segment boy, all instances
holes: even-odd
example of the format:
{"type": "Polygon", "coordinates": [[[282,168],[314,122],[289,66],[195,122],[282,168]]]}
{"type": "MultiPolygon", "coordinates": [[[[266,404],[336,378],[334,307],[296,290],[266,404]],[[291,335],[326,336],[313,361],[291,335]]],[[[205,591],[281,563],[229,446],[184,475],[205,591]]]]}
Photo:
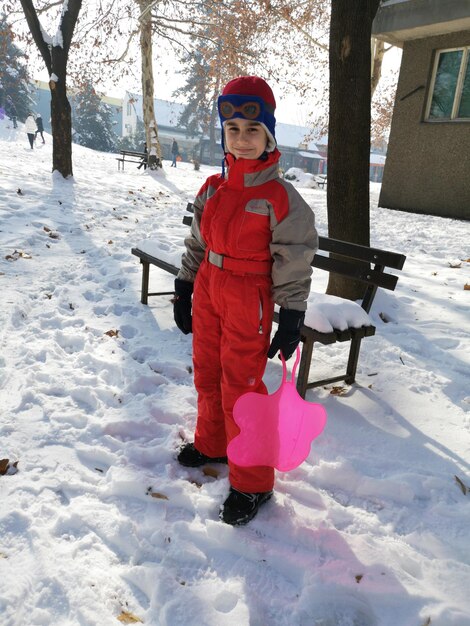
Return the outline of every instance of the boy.
{"type": "MultiPolygon", "coordinates": [[[[312,211],[291,184],[279,178],[278,163],[281,153],[276,149],[274,112],[276,104],[271,88],[262,78],[245,75],[228,82],[218,101],[227,174],[210,176],[197,195],[194,205],[194,217],[180,271],[175,281],[174,317],[178,328],[185,334],[193,332],[193,355],[195,384],[198,394],[198,414],[194,443],[184,444],[177,459],[183,466],[196,467],[209,462],[227,462],[226,449],[228,443],[239,431],[231,411],[237,398],[249,391],[268,393],[262,379],[268,357],[273,358],[280,349],[285,359],[289,359],[298,345],[310,288],[311,264],[318,242],[312,211]],[[270,344],[270,336],[275,302],[281,307],[279,327],[270,344]]],[[[226,524],[239,525],[249,522],[272,495],[275,470],[271,467],[241,468],[229,461],[230,493],[221,508],[220,517],[226,524]]]]}

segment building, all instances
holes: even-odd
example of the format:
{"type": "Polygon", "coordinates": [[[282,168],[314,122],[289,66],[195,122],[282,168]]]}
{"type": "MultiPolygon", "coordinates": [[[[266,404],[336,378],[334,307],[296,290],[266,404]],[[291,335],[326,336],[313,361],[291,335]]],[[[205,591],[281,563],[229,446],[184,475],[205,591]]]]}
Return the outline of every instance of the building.
{"type": "Polygon", "coordinates": [[[379,205],[387,208],[470,220],[470,0],[384,0],[373,23],[373,36],[403,48],[403,53],[379,205]]]}

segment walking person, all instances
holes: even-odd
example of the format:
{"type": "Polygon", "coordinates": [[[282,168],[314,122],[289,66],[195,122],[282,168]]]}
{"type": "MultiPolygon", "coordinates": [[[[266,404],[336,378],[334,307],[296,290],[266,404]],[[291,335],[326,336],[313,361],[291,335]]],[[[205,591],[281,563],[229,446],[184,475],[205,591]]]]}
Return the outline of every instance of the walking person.
{"type": "Polygon", "coordinates": [[[39,113],[36,117],[36,121],[37,129],[35,133],[35,139],[37,138],[37,134],[39,133],[41,137],[43,145],[45,142],[43,134],[44,130],[43,122],[42,118],[40,114],[39,113]]]}
{"type": "Polygon", "coordinates": [[[27,134],[31,149],[33,149],[36,135],[37,127],[36,122],[31,112],[25,120],[24,128],[27,134]]]}
{"type": "Polygon", "coordinates": [[[176,167],[177,157],[179,154],[179,148],[178,144],[174,138],[173,139],[171,150],[172,156],[172,162],[171,167],[176,167]]]}
{"type": "Polygon", "coordinates": [[[185,334],[193,332],[194,380],[198,396],[197,419],[194,442],[184,444],[178,455],[179,464],[188,467],[198,467],[210,462],[229,463],[230,491],[221,508],[220,519],[229,525],[244,525],[256,515],[260,506],[271,498],[274,482],[274,468],[265,466],[241,467],[226,459],[227,445],[240,431],[234,420],[232,411],[235,401],[246,392],[268,393],[262,379],[267,361],[281,351],[286,360],[291,357],[299,342],[311,283],[311,263],[318,244],[313,212],[292,185],[279,176],[279,153],[275,138],[275,100],[272,90],[264,80],[255,76],[243,76],[228,82],[218,100],[226,173],[209,176],[197,195],[190,235],[185,240],[186,248],[175,283],[174,316],[178,328],[185,334]],[[280,307],[279,327],[270,341],[275,303],[280,307]]]}

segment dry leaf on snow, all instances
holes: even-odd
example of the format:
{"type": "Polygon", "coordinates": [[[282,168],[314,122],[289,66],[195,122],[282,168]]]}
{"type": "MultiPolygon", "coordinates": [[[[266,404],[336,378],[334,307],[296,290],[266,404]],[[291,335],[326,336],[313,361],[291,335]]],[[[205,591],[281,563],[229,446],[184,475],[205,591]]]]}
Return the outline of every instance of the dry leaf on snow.
{"type": "Polygon", "coordinates": [[[149,495],[154,498],[158,499],[169,500],[169,498],[165,495],[162,493],[153,491],[152,487],[148,487],[147,492],[146,490],[146,495],[149,495]]]}
{"type": "Polygon", "coordinates": [[[117,337],[119,333],[119,330],[114,330],[112,329],[104,333],[106,335],[112,337],[117,337]]]}
{"type": "Polygon", "coordinates": [[[456,475],[454,475],[454,477],[459,487],[464,495],[466,495],[470,492],[470,488],[456,475]]]}
{"type": "Polygon", "coordinates": [[[16,250],[10,255],[6,255],[5,258],[6,260],[15,261],[20,258],[30,259],[33,257],[32,256],[25,252],[21,250],[16,250]]]}
{"type": "Polygon", "coordinates": [[[217,479],[220,473],[219,471],[212,467],[204,467],[203,470],[203,474],[206,476],[212,477],[217,479]]]}
{"type": "Polygon", "coordinates": [[[18,469],[17,470],[18,462],[18,461],[11,463],[9,459],[0,459],[0,475],[12,475],[17,473],[18,469]]]}
{"type": "Polygon", "coordinates": [[[143,623],[143,621],[132,613],[126,611],[122,611],[120,615],[117,618],[121,623],[126,624],[139,623],[143,623]]]}

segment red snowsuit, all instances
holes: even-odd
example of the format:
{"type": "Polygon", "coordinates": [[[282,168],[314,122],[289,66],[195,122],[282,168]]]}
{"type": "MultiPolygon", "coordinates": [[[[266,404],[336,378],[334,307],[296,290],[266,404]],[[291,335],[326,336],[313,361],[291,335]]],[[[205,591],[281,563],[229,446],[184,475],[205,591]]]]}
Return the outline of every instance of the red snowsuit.
{"type": "MultiPolygon", "coordinates": [[[[195,448],[209,457],[225,456],[228,442],[240,432],[232,416],[233,405],[239,396],[248,391],[267,393],[262,378],[266,364],[275,302],[283,307],[304,310],[310,286],[311,263],[317,244],[313,212],[291,185],[278,177],[279,152],[274,150],[265,161],[237,159],[227,154],[228,179],[218,175],[209,177],[197,195],[191,236],[186,239],[186,249],[178,278],[194,281],[193,308],[193,355],[195,384],[198,394],[198,413],[195,441],[195,448]]],[[[229,463],[230,484],[239,491],[252,493],[269,491],[273,488],[274,470],[270,467],[243,468],[229,463]]]]}

